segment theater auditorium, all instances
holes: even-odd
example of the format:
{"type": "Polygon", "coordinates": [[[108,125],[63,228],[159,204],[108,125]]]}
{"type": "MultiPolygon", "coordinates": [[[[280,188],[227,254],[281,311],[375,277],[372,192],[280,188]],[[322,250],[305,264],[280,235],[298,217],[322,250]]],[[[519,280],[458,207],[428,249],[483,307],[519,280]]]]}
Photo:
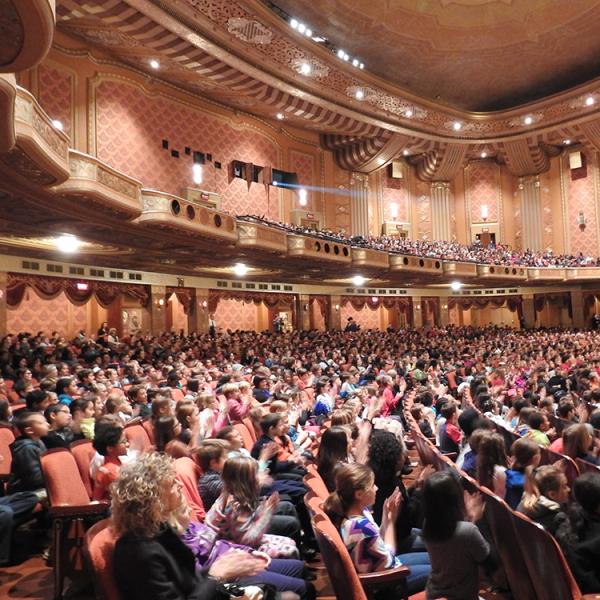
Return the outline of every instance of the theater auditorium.
{"type": "Polygon", "coordinates": [[[311,0],[0,0],[0,597],[46,600],[390,600],[594,600],[600,591],[600,0],[311,0]]]}

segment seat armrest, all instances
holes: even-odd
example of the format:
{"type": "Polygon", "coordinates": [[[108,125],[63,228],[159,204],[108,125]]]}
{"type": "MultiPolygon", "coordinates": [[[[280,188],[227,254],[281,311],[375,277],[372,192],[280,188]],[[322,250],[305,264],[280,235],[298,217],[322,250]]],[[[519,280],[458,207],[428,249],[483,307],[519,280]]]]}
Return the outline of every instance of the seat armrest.
{"type": "Polygon", "coordinates": [[[98,502],[85,505],[52,505],[49,510],[49,513],[52,518],[72,518],[101,515],[108,513],[110,505],[106,502],[98,502]]]}
{"type": "Polygon", "coordinates": [[[410,573],[410,568],[406,566],[402,566],[391,569],[358,575],[363,587],[368,588],[372,587],[392,584],[406,579],[410,573]]]}

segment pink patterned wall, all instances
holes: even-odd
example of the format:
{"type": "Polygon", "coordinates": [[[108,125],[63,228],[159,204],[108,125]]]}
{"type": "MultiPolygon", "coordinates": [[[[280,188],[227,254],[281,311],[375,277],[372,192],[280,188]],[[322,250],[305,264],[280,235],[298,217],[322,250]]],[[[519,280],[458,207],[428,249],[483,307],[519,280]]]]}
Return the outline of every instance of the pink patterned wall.
{"type": "Polygon", "coordinates": [[[309,189],[317,184],[316,180],[315,159],[313,155],[294,150],[290,150],[290,166],[289,170],[297,174],[300,187],[307,186],[307,206],[301,207],[298,203],[298,192],[294,193],[295,201],[294,209],[298,207],[311,212],[315,210],[315,193],[309,189]]]}
{"type": "Polygon", "coordinates": [[[49,334],[55,330],[65,336],[74,336],[76,332],[87,327],[87,315],[86,306],[75,306],[62,294],[52,300],[42,300],[33,290],[27,290],[24,298],[20,305],[13,309],[9,308],[7,312],[7,331],[14,333],[27,331],[35,333],[41,330],[49,334]]]}
{"type": "Polygon", "coordinates": [[[593,161],[592,156],[586,153],[587,165],[587,177],[573,181],[568,171],[567,177],[568,211],[568,224],[570,233],[571,253],[582,253],[587,256],[597,257],[599,252],[598,248],[595,199],[593,175],[593,161]],[[579,229],[578,220],[580,210],[584,213],[586,220],[586,228],[583,232],[579,229]]]}
{"type": "Polygon", "coordinates": [[[228,165],[234,159],[263,166],[282,167],[276,144],[259,131],[247,128],[236,129],[224,121],[192,107],[161,96],[149,96],[137,87],[121,82],[103,81],[96,88],[96,112],[97,156],[112,166],[142,181],[144,186],[179,195],[184,187],[198,187],[221,195],[221,208],[235,214],[264,214],[274,218],[279,218],[278,193],[261,184],[253,183],[249,190],[245,181],[238,179],[228,182],[228,165]],[[212,155],[213,161],[205,164],[203,170],[203,184],[195,185],[192,178],[192,157],[184,154],[185,147],[212,155]],[[162,139],[169,140],[169,150],[162,149],[162,139]],[[179,159],[171,156],[171,149],[179,150],[179,159]],[[221,162],[222,167],[219,171],[214,166],[215,161],[221,162]]]}
{"type": "Polygon", "coordinates": [[[409,196],[407,192],[405,178],[400,179],[396,179],[389,176],[387,168],[383,178],[383,187],[382,191],[383,203],[383,218],[384,222],[394,221],[405,222],[409,222],[410,207],[409,204],[409,196]],[[392,204],[396,204],[397,216],[392,215],[392,204]]]}
{"type": "Polygon", "coordinates": [[[552,196],[550,192],[550,185],[549,181],[550,177],[550,173],[547,172],[540,175],[540,195],[542,214],[542,243],[544,249],[553,249],[553,239],[555,226],[552,211],[552,196]]]}
{"type": "Polygon", "coordinates": [[[218,304],[214,316],[216,326],[224,330],[230,329],[251,330],[255,331],[258,329],[257,314],[257,306],[253,303],[245,303],[241,301],[230,299],[221,299],[218,304]]]}
{"type": "Polygon", "coordinates": [[[171,324],[171,330],[178,331],[183,330],[186,334],[188,325],[187,316],[184,311],[183,305],[178,301],[176,294],[172,294],[168,300],[169,304],[169,309],[171,312],[172,317],[171,324]]]}
{"type": "Polygon", "coordinates": [[[63,130],[67,135],[71,135],[72,125],[71,121],[72,107],[72,76],[67,72],[53,68],[47,65],[41,64],[38,69],[38,99],[42,107],[52,119],[61,121],[63,125],[63,130]]]}
{"type": "Polygon", "coordinates": [[[483,222],[481,215],[481,207],[486,204],[488,208],[488,216],[487,221],[491,223],[495,223],[499,221],[499,213],[501,198],[500,175],[500,166],[493,161],[487,160],[478,160],[470,163],[466,170],[467,180],[467,189],[469,194],[471,206],[471,211],[470,218],[472,223],[479,223],[483,222]]]}
{"type": "Polygon", "coordinates": [[[311,315],[311,320],[312,328],[323,332],[326,328],[326,324],[325,319],[322,314],[319,305],[317,301],[313,300],[310,305],[311,315]]]}
{"type": "Polygon", "coordinates": [[[343,329],[346,326],[348,317],[352,317],[361,327],[362,330],[373,329],[380,329],[381,319],[380,321],[381,306],[376,310],[372,310],[366,306],[359,311],[353,308],[351,304],[347,303],[346,305],[341,307],[341,324],[343,329]]]}

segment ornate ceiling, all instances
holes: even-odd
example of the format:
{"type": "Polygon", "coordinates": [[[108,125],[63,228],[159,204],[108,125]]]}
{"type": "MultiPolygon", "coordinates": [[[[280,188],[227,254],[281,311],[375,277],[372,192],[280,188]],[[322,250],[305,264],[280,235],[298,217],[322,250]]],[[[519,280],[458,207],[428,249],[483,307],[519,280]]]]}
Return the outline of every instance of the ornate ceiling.
{"type": "Polygon", "coordinates": [[[371,72],[419,96],[470,111],[491,111],[511,108],[561,92],[600,76],[600,2],[592,0],[411,0],[388,0],[381,2],[366,0],[312,0],[308,2],[293,0],[273,0],[275,4],[351,55],[359,57],[371,72]]]}

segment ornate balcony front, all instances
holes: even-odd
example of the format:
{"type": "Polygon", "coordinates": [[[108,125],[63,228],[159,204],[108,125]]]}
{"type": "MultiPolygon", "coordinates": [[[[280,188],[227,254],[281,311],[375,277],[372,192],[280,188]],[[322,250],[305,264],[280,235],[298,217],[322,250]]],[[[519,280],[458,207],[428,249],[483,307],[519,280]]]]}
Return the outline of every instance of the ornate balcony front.
{"type": "Polygon", "coordinates": [[[356,267],[368,268],[384,270],[388,269],[390,265],[388,252],[365,248],[351,247],[352,265],[356,267]]]}
{"type": "Polygon", "coordinates": [[[521,282],[527,280],[528,276],[527,268],[520,266],[490,265],[486,264],[477,264],[476,266],[478,279],[488,279],[500,281],[515,282],[521,282]]]}
{"type": "Polygon", "coordinates": [[[566,270],[562,268],[527,268],[528,276],[528,280],[534,282],[558,282],[566,280],[566,270]]]}
{"type": "Polygon", "coordinates": [[[238,242],[238,246],[243,248],[263,250],[279,254],[286,254],[288,249],[286,232],[279,230],[260,224],[242,221],[237,221],[238,242]]]}
{"type": "Polygon", "coordinates": [[[288,252],[288,256],[293,257],[307,258],[324,262],[328,262],[334,264],[345,264],[350,265],[352,261],[350,247],[345,245],[334,242],[306,236],[287,234],[288,252]]]}
{"type": "Polygon", "coordinates": [[[406,272],[418,274],[423,274],[443,276],[443,268],[442,261],[438,259],[425,258],[409,255],[389,254],[390,271],[395,272],[406,272]]]}
{"type": "Polygon", "coordinates": [[[235,244],[237,240],[236,220],[230,215],[196,205],[179,197],[161,191],[142,189],[142,214],[135,220],[139,225],[181,235],[185,234],[195,241],[201,244],[209,239],[225,241],[230,244],[235,244]]]}

